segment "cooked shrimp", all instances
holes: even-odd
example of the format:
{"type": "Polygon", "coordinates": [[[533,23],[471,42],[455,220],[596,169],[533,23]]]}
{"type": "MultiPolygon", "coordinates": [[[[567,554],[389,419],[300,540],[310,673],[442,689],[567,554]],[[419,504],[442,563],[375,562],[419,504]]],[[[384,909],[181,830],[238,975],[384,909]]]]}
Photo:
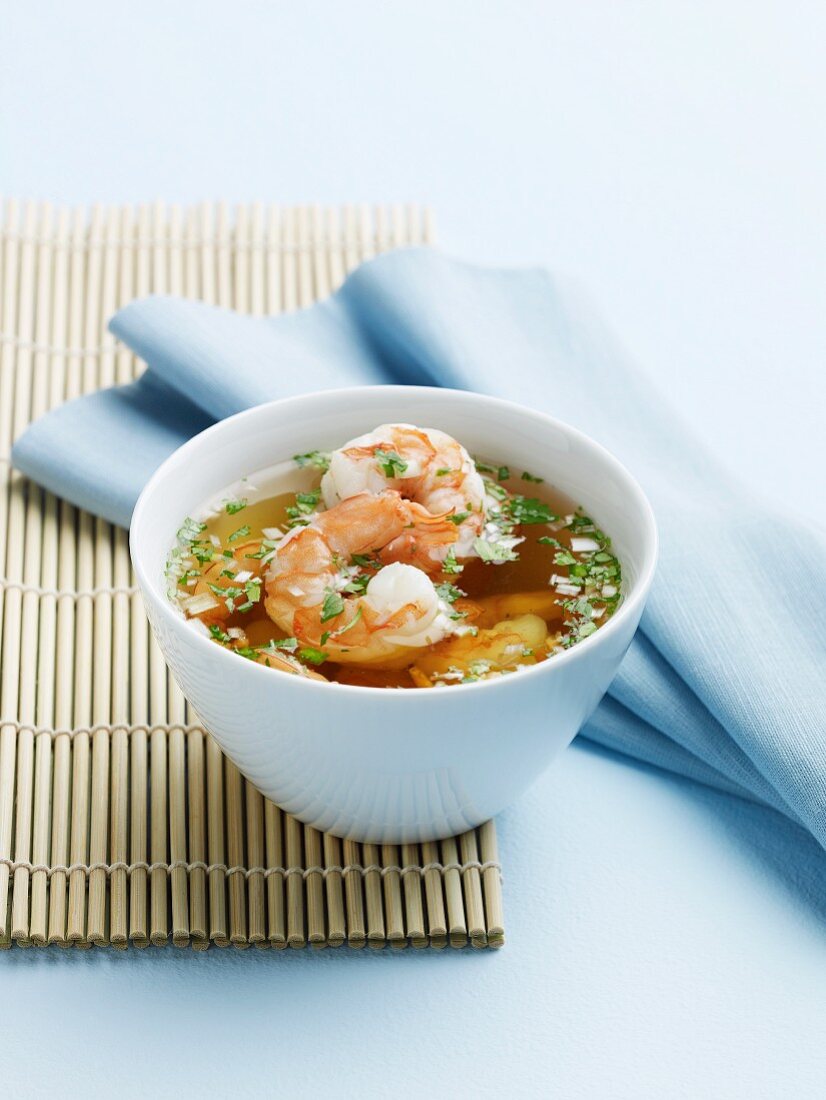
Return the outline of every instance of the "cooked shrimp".
{"type": "Polygon", "coordinates": [[[393,490],[374,495],[363,491],[314,516],[307,525],[294,528],[281,540],[268,567],[265,580],[265,608],[271,619],[301,644],[322,648],[330,661],[345,664],[354,663],[385,668],[404,667],[415,659],[417,651],[446,637],[455,628],[449,607],[441,600],[430,578],[419,568],[398,562],[382,567],[377,556],[406,530],[421,533],[426,540],[436,529],[456,526],[441,517],[433,517],[393,490]]]}
{"type": "Polygon", "coordinates": [[[454,439],[442,431],[403,424],[387,424],[352,440],[332,453],[329,468],[321,482],[322,497],[328,509],[364,491],[376,495],[392,488],[432,517],[449,517],[455,530],[453,540],[423,544],[420,531],[415,527],[405,531],[382,549],[382,560],[415,564],[429,572],[437,570],[451,551],[457,557],[477,556],[473,543],[481,533],[486,519],[486,496],[484,482],[468,452],[454,439]]]}

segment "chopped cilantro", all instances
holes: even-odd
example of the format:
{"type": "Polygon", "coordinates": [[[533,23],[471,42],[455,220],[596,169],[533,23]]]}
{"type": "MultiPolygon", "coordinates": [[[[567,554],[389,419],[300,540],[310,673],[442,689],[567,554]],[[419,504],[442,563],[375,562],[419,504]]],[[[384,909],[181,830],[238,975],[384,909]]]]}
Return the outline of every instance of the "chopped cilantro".
{"type": "Polygon", "coordinates": [[[180,543],[191,543],[196,540],[197,536],[206,529],[206,523],[200,522],[195,520],[187,516],[177,534],[177,538],[180,543]]]}
{"type": "Polygon", "coordinates": [[[544,480],[544,478],[533,475],[526,471],[523,471],[521,475],[521,479],[527,482],[538,483],[542,483],[544,480]]]}
{"type": "Polygon", "coordinates": [[[483,562],[488,563],[500,563],[511,561],[518,560],[518,556],[513,549],[496,543],[492,543],[485,539],[481,538],[474,539],[474,548],[483,562]]]}
{"type": "Polygon", "coordinates": [[[325,472],[329,469],[331,458],[331,454],[315,450],[304,454],[298,454],[293,456],[293,461],[300,467],[311,466],[325,472]]]}
{"type": "Polygon", "coordinates": [[[483,478],[484,484],[487,494],[497,500],[502,501],[507,500],[508,496],[507,489],[488,478],[483,478]]]}
{"type": "Polygon", "coordinates": [[[466,520],[472,513],[471,511],[466,511],[455,513],[449,517],[451,522],[458,526],[466,520]]]}
{"type": "Polygon", "coordinates": [[[443,582],[435,586],[436,591],[440,598],[452,604],[458,599],[466,595],[464,591],[449,582],[443,582]]]}
{"type": "Polygon", "coordinates": [[[247,498],[242,498],[241,500],[229,501],[225,504],[225,509],[226,513],[232,515],[237,513],[247,507],[248,502],[247,498]]]}
{"type": "Polygon", "coordinates": [[[208,586],[216,596],[224,599],[227,609],[231,614],[235,609],[235,600],[239,599],[244,593],[242,589],[236,586],[229,586],[223,587],[208,582],[208,586]]]}
{"type": "Polygon", "coordinates": [[[457,561],[454,548],[451,546],[442,564],[442,568],[443,572],[449,575],[457,574],[463,572],[464,566],[457,561]]]}
{"type": "Polygon", "coordinates": [[[499,466],[496,472],[497,473],[497,477],[500,482],[508,480],[511,476],[509,467],[504,465],[503,466],[499,466]]]}
{"type": "Polygon", "coordinates": [[[236,541],[249,535],[251,529],[249,525],[244,525],[228,536],[227,541],[231,543],[236,541]]]}
{"type": "Polygon", "coordinates": [[[329,655],[322,649],[311,647],[303,647],[298,650],[298,657],[304,661],[314,665],[318,665],[322,664],[327,660],[329,655]]]}
{"type": "Polygon", "coordinates": [[[266,539],[262,539],[261,547],[256,553],[248,553],[244,555],[244,559],[263,559],[277,548],[277,544],[274,540],[266,539]]]}
{"type": "Polygon", "coordinates": [[[543,524],[553,522],[559,518],[551,510],[547,504],[535,498],[526,498],[515,494],[509,501],[506,507],[513,523],[517,525],[524,525],[543,524]]]}
{"type": "Polygon", "coordinates": [[[548,536],[543,536],[536,541],[540,544],[546,545],[562,549],[562,543],[556,538],[548,536]]]}
{"type": "Polygon", "coordinates": [[[228,644],[231,640],[230,636],[217,624],[211,624],[209,627],[209,631],[213,638],[223,644],[228,644]]]}
{"type": "Polygon", "coordinates": [[[442,477],[453,473],[458,472],[450,468],[443,467],[436,470],[436,476],[442,477]]]}
{"type": "Polygon", "coordinates": [[[380,563],[370,556],[362,554],[351,554],[351,564],[361,567],[377,569],[380,568],[380,563]]]}
{"type": "Polygon", "coordinates": [[[330,589],[326,590],[321,612],[321,622],[323,623],[341,614],[344,609],[344,601],[340,593],[330,589]]]}
{"type": "Polygon", "coordinates": [[[374,452],[374,456],[385,474],[389,478],[393,478],[400,477],[408,468],[408,464],[394,450],[386,451],[379,448],[374,452]]]}
{"type": "Polygon", "coordinates": [[[372,577],[365,573],[354,576],[345,586],[343,590],[350,594],[363,595],[372,577]]]}
{"type": "Polygon", "coordinates": [[[577,558],[568,550],[563,548],[563,549],[557,551],[554,556],[554,564],[563,566],[568,565],[577,565],[577,558]]]}
{"type": "Polygon", "coordinates": [[[298,647],[297,639],[292,637],[281,639],[271,639],[266,646],[262,648],[262,653],[269,653],[273,654],[279,651],[293,653],[298,647]]]}
{"type": "Polygon", "coordinates": [[[319,504],[321,492],[320,487],[308,492],[300,492],[296,494],[295,503],[294,505],[287,507],[286,511],[291,521],[290,526],[309,522],[306,518],[314,512],[319,504]]]}
{"type": "Polygon", "coordinates": [[[191,549],[191,553],[201,565],[205,564],[212,561],[214,556],[214,548],[211,542],[204,542],[192,543],[191,549]]]}
{"type": "MultiPolygon", "coordinates": [[[[362,616],[362,608],[358,606],[355,616],[345,626],[334,632],[333,636],[337,638],[345,633],[355,626],[362,616]]],[[[324,645],[325,639],[322,635],[322,645],[324,645]]]]}

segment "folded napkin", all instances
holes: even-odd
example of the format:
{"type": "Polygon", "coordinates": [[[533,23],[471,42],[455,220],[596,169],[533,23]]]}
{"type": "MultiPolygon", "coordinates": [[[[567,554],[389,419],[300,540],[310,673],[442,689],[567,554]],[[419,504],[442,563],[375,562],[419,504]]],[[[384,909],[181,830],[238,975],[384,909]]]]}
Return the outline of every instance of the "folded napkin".
{"type": "Polygon", "coordinates": [[[212,421],[266,400],[318,389],[375,382],[440,385],[483,391],[538,408],[576,425],[607,445],[637,475],[653,502],[661,530],[661,561],[640,630],[607,697],[583,732],[608,748],[772,807],[803,825],[826,847],[825,616],[817,591],[826,572],[826,542],[813,528],[764,510],[707,457],[692,436],[628,363],[580,300],[542,270],[496,271],[456,263],[431,250],[413,249],[383,255],[356,270],[332,299],[294,314],[255,320],[199,303],[160,297],[135,301],[113,317],[110,329],[149,364],[141,381],[67,403],[30,427],[15,444],[13,462],[50,490],[121,525],[127,525],[137,494],[156,466],[179,444],[212,421]]]}

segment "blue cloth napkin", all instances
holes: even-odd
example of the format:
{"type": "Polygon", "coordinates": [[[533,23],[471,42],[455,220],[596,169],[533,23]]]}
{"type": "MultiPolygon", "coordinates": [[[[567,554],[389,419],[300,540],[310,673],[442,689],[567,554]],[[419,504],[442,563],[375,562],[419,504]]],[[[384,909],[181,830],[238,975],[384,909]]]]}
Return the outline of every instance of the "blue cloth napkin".
{"type": "Polygon", "coordinates": [[[822,598],[826,542],[813,528],[765,510],[708,459],[691,435],[639,376],[581,301],[542,270],[492,271],[454,262],[431,250],[415,249],[385,254],[356,270],[332,299],[294,314],[256,320],[195,302],[159,297],[135,301],[113,317],[110,328],[149,364],[139,382],[85,397],[58,408],[30,427],[16,443],[12,459],[20,469],[58,495],[125,526],[139,491],[153,470],[177,445],[211,422],[266,400],[312,390],[375,382],[440,385],[482,391],[540,408],[585,430],[609,447],[637,476],[652,499],[662,534],[661,562],[642,626],[607,697],[585,729],[586,736],[611,749],[774,808],[803,826],[826,847],[826,616],[822,598]]]}

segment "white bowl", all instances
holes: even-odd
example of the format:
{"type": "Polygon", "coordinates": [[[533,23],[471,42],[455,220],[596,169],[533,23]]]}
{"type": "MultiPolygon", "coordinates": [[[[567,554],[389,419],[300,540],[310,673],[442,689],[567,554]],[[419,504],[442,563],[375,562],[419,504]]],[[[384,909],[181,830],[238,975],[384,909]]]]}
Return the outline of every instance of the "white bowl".
{"type": "Polygon", "coordinates": [[[516,404],[467,392],[425,387],[375,386],[317,393],[261,405],[218,423],[186,443],[160,466],[142,493],[133,514],[129,540],[132,558],[153,631],[182,691],[224,751],[268,798],[309,824],[344,837],[373,842],[416,842],[455,834],[483,822],[513,801],[573,738],[602,698],[636,630],[655,569],[658,536],[650,505],[636,481],[607,451],[574,428],[516,404]],[[437,427],[456,437],[473,453],[538,474],[582,505],[611,536],[622,565],[624,601],[605,626],[567,651],[533,668],[493,680],[434,690],[392,690],[328,684],[278,672],[236,656],[194,630],[166,597],[165,563],[182,520],[227,485],[287,457],[313,449],[329,450],[381,423],[397,421],[437,427]]]}

